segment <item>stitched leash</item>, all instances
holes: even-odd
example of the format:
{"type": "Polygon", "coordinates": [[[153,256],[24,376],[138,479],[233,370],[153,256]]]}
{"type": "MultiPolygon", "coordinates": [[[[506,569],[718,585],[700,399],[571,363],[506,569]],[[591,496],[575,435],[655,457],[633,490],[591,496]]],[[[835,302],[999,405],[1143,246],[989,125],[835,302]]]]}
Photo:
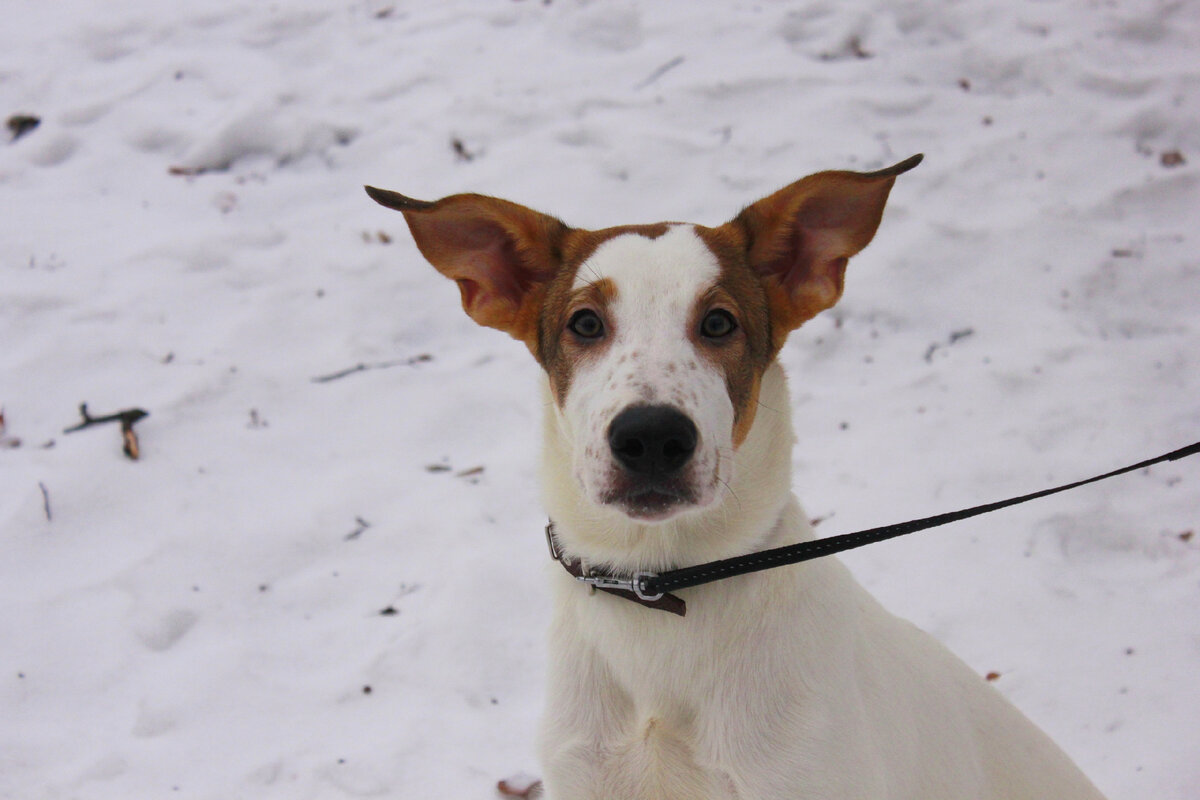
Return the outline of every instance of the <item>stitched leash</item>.
{"type": "MultiPolygon", "coordinates": [[[[1200,441],[1183,448],[1097,476],[1024,495],[929,517],[800,543],[660,573],[637,573],[629,578],[593,574],[575,577],[584,582],[646,605],[654,603],[675,590],[697,586],[735,576],[797,563],[842,552],[877,542],[955,522],[1079,487],[1165,462],[1178,460],[1200,453],[1200,441]]],[[[552,556],[570,569],[555,546],[552,521],[546,528],[552,556]]],[[[683,601],[678,600],[679,609],[666,608],[682,616],[684,612],[683,601]]]]}

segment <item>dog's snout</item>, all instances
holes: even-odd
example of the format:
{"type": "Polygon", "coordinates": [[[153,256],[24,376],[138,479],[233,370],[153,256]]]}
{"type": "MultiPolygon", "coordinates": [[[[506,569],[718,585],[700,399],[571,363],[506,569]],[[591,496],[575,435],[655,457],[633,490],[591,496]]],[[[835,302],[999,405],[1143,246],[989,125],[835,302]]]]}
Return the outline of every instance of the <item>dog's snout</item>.
{"type": "Polygon", "coordinates": [[[660,405],[630,407],[621,412],[611,423],[608,435],[611,450],[616,460],[631,473],[648,476],[656,475],[663,476],[675,473],[687,464],[696,449],[698,434],[695,424],[684,414],[672,407],[660,405]]]}

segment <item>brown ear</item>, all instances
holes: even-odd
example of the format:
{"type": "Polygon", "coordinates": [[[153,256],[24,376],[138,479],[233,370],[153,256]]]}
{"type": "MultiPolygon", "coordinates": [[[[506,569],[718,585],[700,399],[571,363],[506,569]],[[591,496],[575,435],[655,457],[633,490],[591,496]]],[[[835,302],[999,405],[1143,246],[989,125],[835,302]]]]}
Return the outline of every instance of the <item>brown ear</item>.
{"type": "Polygon", "coordinates": [[[458,283],[465,312],[478,324],[503,330],[533,348],[536,337],[537,311],[546,285],[560,266],[560,243],[568,228],[561,221],[506,200],[475,194],[451,195],[435,202],[419,201],[394,192],[367,186],[367,193],[382,205],[402,212],[421,254],[440,272],[458,283]]]}
{"type": "Polygon", "coordinates": [[[917,155],[886,169],[871,173],[832,171],[813,174],[747,207],[731,224],[742,229],[745,236],[747,257],[751,267],[759,276],[766,291],[771,312],[773,345],[778,349],[788,333],[821,311],[834,305],[843,292],[846,261],[869,244],[881,220],[883,209],[896,176],[916,166],[924,156],[917,155]]]}

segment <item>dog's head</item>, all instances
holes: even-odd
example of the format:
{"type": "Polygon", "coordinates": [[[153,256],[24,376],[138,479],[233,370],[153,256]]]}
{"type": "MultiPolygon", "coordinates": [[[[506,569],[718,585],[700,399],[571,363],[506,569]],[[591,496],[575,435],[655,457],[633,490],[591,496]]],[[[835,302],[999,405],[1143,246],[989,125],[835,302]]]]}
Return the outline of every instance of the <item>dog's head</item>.
{"type": "Polygon", "coordinates": [[[835,171],[813,174],[747,207],[730,222],[714,228],[674,222],[591,231],[571,228],[557,219],[501,199],[466,193],[427,203],[368,186],[371,198],[403,213],[420,251],[440,272],[458,283],[464,309],[477,323],[505,331],[524,342],[545,371],[569,450],[573,478],[591,504],[616,509],[635,521],[655,522],[715,505],[732,478],[733,458],[755,421],[761,379],[791,330],[835,303],[842,293],[847,260],[867,245],[875,233],[895,177],[920,163],[919,155],[874,174],[835,171]]]}

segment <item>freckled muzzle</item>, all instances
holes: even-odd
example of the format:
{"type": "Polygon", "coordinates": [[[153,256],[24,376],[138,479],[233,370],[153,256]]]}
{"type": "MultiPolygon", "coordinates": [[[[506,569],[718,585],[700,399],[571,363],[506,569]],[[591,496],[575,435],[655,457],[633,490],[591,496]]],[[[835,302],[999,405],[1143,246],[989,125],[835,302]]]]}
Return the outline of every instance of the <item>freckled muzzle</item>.
{"type": "Polygon", "coordinates": [[[614,418],[608,429],[608,442],[614,460],[622,474],[606,500],[621,506],[634,516],[652,518],[661,516],[678,506],[695,502],[695,493],[686,477],[687,469],[697,448],[699,436],[696,426],[690,418],[674,407],[663,405],[638,405],[627,408],[614,418]]]}

